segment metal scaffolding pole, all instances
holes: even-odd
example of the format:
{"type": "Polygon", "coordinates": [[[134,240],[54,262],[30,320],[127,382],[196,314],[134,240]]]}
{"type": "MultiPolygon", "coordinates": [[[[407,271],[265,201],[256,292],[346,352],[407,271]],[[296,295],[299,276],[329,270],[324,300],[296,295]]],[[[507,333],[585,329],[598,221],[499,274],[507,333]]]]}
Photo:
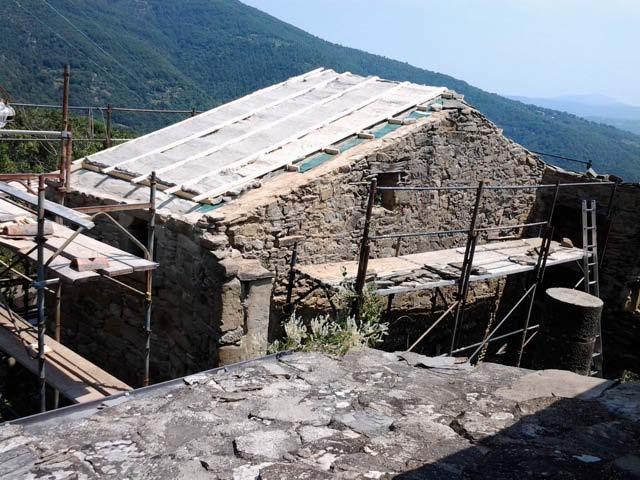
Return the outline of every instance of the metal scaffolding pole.
{"type": "Polygon", "coordinates": [[[46,330],[44,305],[45,297],[45,290],[44,244],[46,240],[44,234],[45,210],[44,204],[45,200],[45,184],[44,177],[40,176],[38,182],[37,224],[37,235],[36,239],[37,247],[37,281],[35,285],[37,293],[38,335],[39,390],[40,402],[40,412],[46,412],[46,387],[45,356],[45,338],[46,330]]]}
{"type": "Polygon", "coordinates": [[[359,259],[357,276],[355,284],[355,291],[356,297],[355,301],[354,314],[357,321],[360,319],[360,312],[363,301],[363,294],[366,278],[370,248],[370,241],[369,236],[371,220],[377,187],[377,178],[374,178],[371,182],[369,187],[368,198],[364,222],[362,239],[360,247],[359,259]]]}
{"type": "MultiPolygon", "coordinates": [[[[153,274],[153,270],[147,270],[145,273],[145,282],[146,286],[145,299],[145,321],[144,326],[146,338],[145,343],[144,375],[143,382],[143,386],[149,386],[149,380],[150,359],[151,341],[151,332],[152,286],[153,274]]],[[[149,218],[147,244],[148,256],[148,260],[153,261],[154,255],[156,208],[155,204],[156,196],[156,174],[154,170],[151,175],[150,180],[149,218]]]]}
{"type": "Polygon", "coordinates": [[[298,242],[295,242],[293,246],[290,262],[290,266],[288,276],[288,280],[286,297],[285,306],[285,315],[288,317],[292,315],[293,311],[292,297],[295,279],[295,267],[297,263],[298,247],[298,242]]]}
{"type": "Polygon", "coordinates": [[[461,325],[464,313],[468,291],[470,278],[478,235],[476,228],[478,213],[484,189],[484,181],[480,181],[476,191],[476,197],[470,223],[468,236],[465,251],[461,275],[459,283],[456,308],[454,319],[454,328],[451,339],[450,355],[455,348],[457,337],[458,329],[461,325]]]}

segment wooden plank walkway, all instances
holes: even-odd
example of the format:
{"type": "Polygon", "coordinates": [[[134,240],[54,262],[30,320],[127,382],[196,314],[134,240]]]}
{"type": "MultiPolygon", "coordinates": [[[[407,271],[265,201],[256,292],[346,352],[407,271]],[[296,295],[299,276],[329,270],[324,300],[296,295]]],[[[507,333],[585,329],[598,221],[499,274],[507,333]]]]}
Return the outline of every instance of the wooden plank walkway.
{"type": "MultiPolygon", "coordinates": [[[[46,335],[45,341],[46,349],[46,380],[49,385],[59,390],[61,394],[75,403],[81,403],[100,399],[115,394],[131,390],[131,387],[46,335]]],[[[37,375],[39,370],[37,356],[37,330],[23,319],[7,309],[0,307],[0,349],[13,357],[28,370],[37,375]]]]}
{"type": "MultiPolygon", "coordinates": [[[[428,289],[457,284],[460,276],[464,253],[464,247],[426,252],[394,257],[369,259],[367,275],[370,280],[375,282],[377,293],[381,295],[387,295],[428,289]]],[[[500,242],[493,242],[478,246],[475,252],[471,282],[481,281],[534,270],[538,255],[536,250],[541,244],[541,238],[532,238],[500,242]]],[[[336,288],[343,280],[345,271],[347,280],[352,280],[356,277],[358,265],[357,261],[347,261],[313,265],[298,265],[295,270],[303,276],[330,288],[336,288]]],[[[561,246],[558,242],[552,242],[547,266],[582,260],[584,254],[582,249],[561,246]]]]}
{"type": "MultiPolygon", "coordinates": [[[[97,278],[102,274],[110,276],[124,275],[139,271],[144,271],[157,268],[158,264],[94,239],[80,233],[65,249],[61,254],[55,258],[49,266],[49,271],[55,276],[68,283],[78,283],[97,278]],[[101,255],[108,258],[109,268],[93,271],[79,272],[70,266],[75,258],[89,258],[101,255]]],[[[53,228],[53,234],[48,236],[45,245],[45,260],[51,257],[56,250],[75,232],[71,228],[50,221],[53,228]]],[[[20,237],[0,235],[0,246],[4,246],[14,252],[24,254],[36,247],[35,237],[31,236],[20,237]]],[[[34,218],[33,214],[0,198],[0,214],[17,215],[30,218],[34,218]]],[[[38,254],[34,251],[28,257],[35,262],[38,254]]]]}

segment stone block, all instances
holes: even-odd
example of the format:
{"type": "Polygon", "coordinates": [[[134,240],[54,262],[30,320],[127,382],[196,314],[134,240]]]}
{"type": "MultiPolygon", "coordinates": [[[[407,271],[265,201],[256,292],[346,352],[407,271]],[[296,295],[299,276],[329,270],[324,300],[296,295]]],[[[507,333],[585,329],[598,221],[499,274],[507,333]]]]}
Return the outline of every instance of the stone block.
{"type": "Polygon", "coordinates": [[[258,260],[242,260],[238,262],[238,268],[237,275],[240,280],[243,281],[249,282],[262,279],[269,279],[273,278],[273,274],[268,270],[262,266],[258,260]]]}
{"type": "Polygon", "coordinates": [[[244,316],[244,310],[242,304],[242,286],[238,278],[234,278],[223,285],[221,294],[222,298],[221,305],[222,310],[221,315],[220,330],[224,333],[244,326],[245,321],[244,316]]]}
{"type": "Polygon", "coordinates": [[[229,244],[228,238],[224,235],[214,235],[210,233],[205,232],[200,239],[200,245],[204,248],[208,250],[219,250],[227,247],[229,244]]]}
{"type": "Polygon", "coordinates": [[[281,238],[276,238],[276,246],[279,247],[286,247],[291,246],[297,242],[304,240],[305,236],[301,235],[289,235],[291,236],[279,237],[281,238]]]}

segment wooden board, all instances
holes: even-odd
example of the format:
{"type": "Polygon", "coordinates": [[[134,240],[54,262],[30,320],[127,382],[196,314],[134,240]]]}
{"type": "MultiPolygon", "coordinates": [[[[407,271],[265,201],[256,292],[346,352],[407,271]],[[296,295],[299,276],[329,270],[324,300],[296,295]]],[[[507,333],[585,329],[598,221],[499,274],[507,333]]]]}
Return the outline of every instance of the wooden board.
{"type": "MultiPolygon", "coordinates": [[[[67,398],[75,403],[81,403],[104,398],[111,395],[131,390],[131,387],[89,361],[46,335],[45,344],[48,348],[45,358],[46,366],[46,380],[48,384],[57,389],[67,398]]],[[[35,353],[29,346],[37,343],[37,332],[31,325],[20,317],[5,309],[0,307],[0,349],[12,356],[22,365],[33,373],[37,375],[39,370],[37,358],[31,358],[35,353]]]]}
{"type": "MultiPolygon", "coordinates": [[[[75,283],[99,277],[97,272],[79,272],[71,267],[71,261],[75,258],[87,258],[99,255],[107,257],[109,261],[109,268],[98,270],[99,273],[114,276],[128,274],[137,271],[144,271],[157,268],[158,264],[104,243],[80,233],[65,249],[61,254],[54,259],[50,267],[54,274],[66,282],[75,283]]],[[[54,233],[46,239],[45,259],[48,259],[75,231],[63,225],[51,222],[54,233]]],[[[9,237],[0,235],[0,244],[16,252],[25,253],[36,246],[35,237],[9,237]]],[[[15,214],[33,218],[33,214],[17,206],[0,199],[0,213],[15,214]]],[[[37,260],[37,253],[33,252],[28,257],[37,260]]]]}
{"type": "MultiPolygon", "coordinates": [[[[87,229],[92,229],[95,225],[91,220],[90,216],[75,211],[62,205],[46,200],[45,201],[45,211],[55,215],[87,229]]],[[[15,187],[4,182],[0,182],[0,191],[36,207],[38,203],[38,199],[37,196],[15,187]]]]}
{"type": "MultiPolygon", "coordinates": [[[[375,279],[388,278],[396,276],[407,277],[404,281],[391,285],[387,283],[377,290],[378,294],[385,295],[428,289],[458,284],[460,269],[455,266],[463,261],[464,249],[455,248],[412,254],[396,257],[370,259],[367,274],[375,279]],[[424,270],[431,272],[442,272],[439,276],[429,278],[422,274],[424,270]],[[414,273],[416,278],[410,278],[414,273]]],[[[534,270],[538,255],[528,256],[532,264],[522,264],[510,259],[514,257],[524,256],[542,242],[539,238],[490,243],[478,246],[474,258],[473,266],[482,268],[482,274],[470,276],[470,282],[481,281],[534,270]]],[[[336,287],[344,278],[342,272],[346,271],[348,280],[354,280],[358,266],[357,262],[335,262],[316,265],[297,265],[296,271],[308,278],[329,286],[336,287]]],[[[552,252],[547,259],[547,266],[550,266],[582,260],[584,253],[582,249],[562,247],[558,242],[552,242],[552,252]]]]}

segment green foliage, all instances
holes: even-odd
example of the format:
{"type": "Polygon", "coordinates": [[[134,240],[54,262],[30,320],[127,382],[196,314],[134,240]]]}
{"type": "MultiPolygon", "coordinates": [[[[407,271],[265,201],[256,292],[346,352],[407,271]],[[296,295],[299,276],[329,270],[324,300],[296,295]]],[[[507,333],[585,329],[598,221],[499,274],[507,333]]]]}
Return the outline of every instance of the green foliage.
{"type": "MultiPolygon", "coordinates": [[[[14,101],[59,102],[62,66],[68,62],[72,68],[72,104],[92,105],[110,103],[123,106],[191,107],[208,108],[319,66],[386,78],[448,87],[457,91],[504,130],[505,134],[529,148],[593,161],[596,171],[615,173],[629,180],[640,180],[640,136],[559,112],[528,105],[486,92],[449,76],[414,67],[408,64],[324,41],[235,0],[195,0],[176,2],[156,0],[49,0],[50,4],[64,14],[83,34],[38,0],[6,0],[0,3],[0,37],[3,41],[0,81],[14,96],[14,101]]],[[[143,131],[183,117],[129,115],[117,114],[116,121],[143,131]]],[[[560,166],[575,169],[575,164],[557,161],[560,166]]]]}
{"type": "MultiPolygon", "coordinates": [[[[61,141],[46,142],[40,141],[25,141],[1,140],[0,145],[0,171],[5,173],[26,172],[43,172],[57,170],[59,166],[61,141]]],[[[24,109],[18,109],[16,118],[8,128],[20,130],[61,130],[61,112],[57,110],[24,109]]],[[[73,158],[80,158],[94,153],[104,148],[103,142],[99,141],[92,142],[76,141],[73,145],[73,158]]],[[[85,139],[89,137],[89,126],[88,121],[85,117],[71,116],[70,121],[74,138],[85,139]]],[[[105,127],[103,122],[94,122],[94,138],[105,138],[105,127]]],[[[132,138],[132,132],[121,129],[114,129],[113,138],[132,138]]],[[[15,135],[11,137],[27,140],[28,136],[15,135]]]]}
{"type": "Polygon", "coordinates": [[[277,340],[269,346],[269,351],[273,353],[286,350],[319,351],[331,354],[342,355],[353,349],[368,347],[373,347],[381,343],[388,332],[388,323],[381,321],[382,313],[385,304],[383,298],[375,293],[373,286],[365,289],[360,310],[360,319],[356,320],[354,316],[350,314],[352,306],[357,297],[352,284],[346,278],[346,272],[343,272],[343,280],[338,291],[336,305],[338,313],[336,319],[331,319],[329,315],[320,315],[305,323],[295,312],[284,324],[285,336],[284,340],[277,340]]]}
{"type": "Polygon", "coordinates": [[[621,380],[622,383],[636,383],[640,382],[640,375],[636,373],[629,370],[625,370],[622,375],[621,380]]]}

